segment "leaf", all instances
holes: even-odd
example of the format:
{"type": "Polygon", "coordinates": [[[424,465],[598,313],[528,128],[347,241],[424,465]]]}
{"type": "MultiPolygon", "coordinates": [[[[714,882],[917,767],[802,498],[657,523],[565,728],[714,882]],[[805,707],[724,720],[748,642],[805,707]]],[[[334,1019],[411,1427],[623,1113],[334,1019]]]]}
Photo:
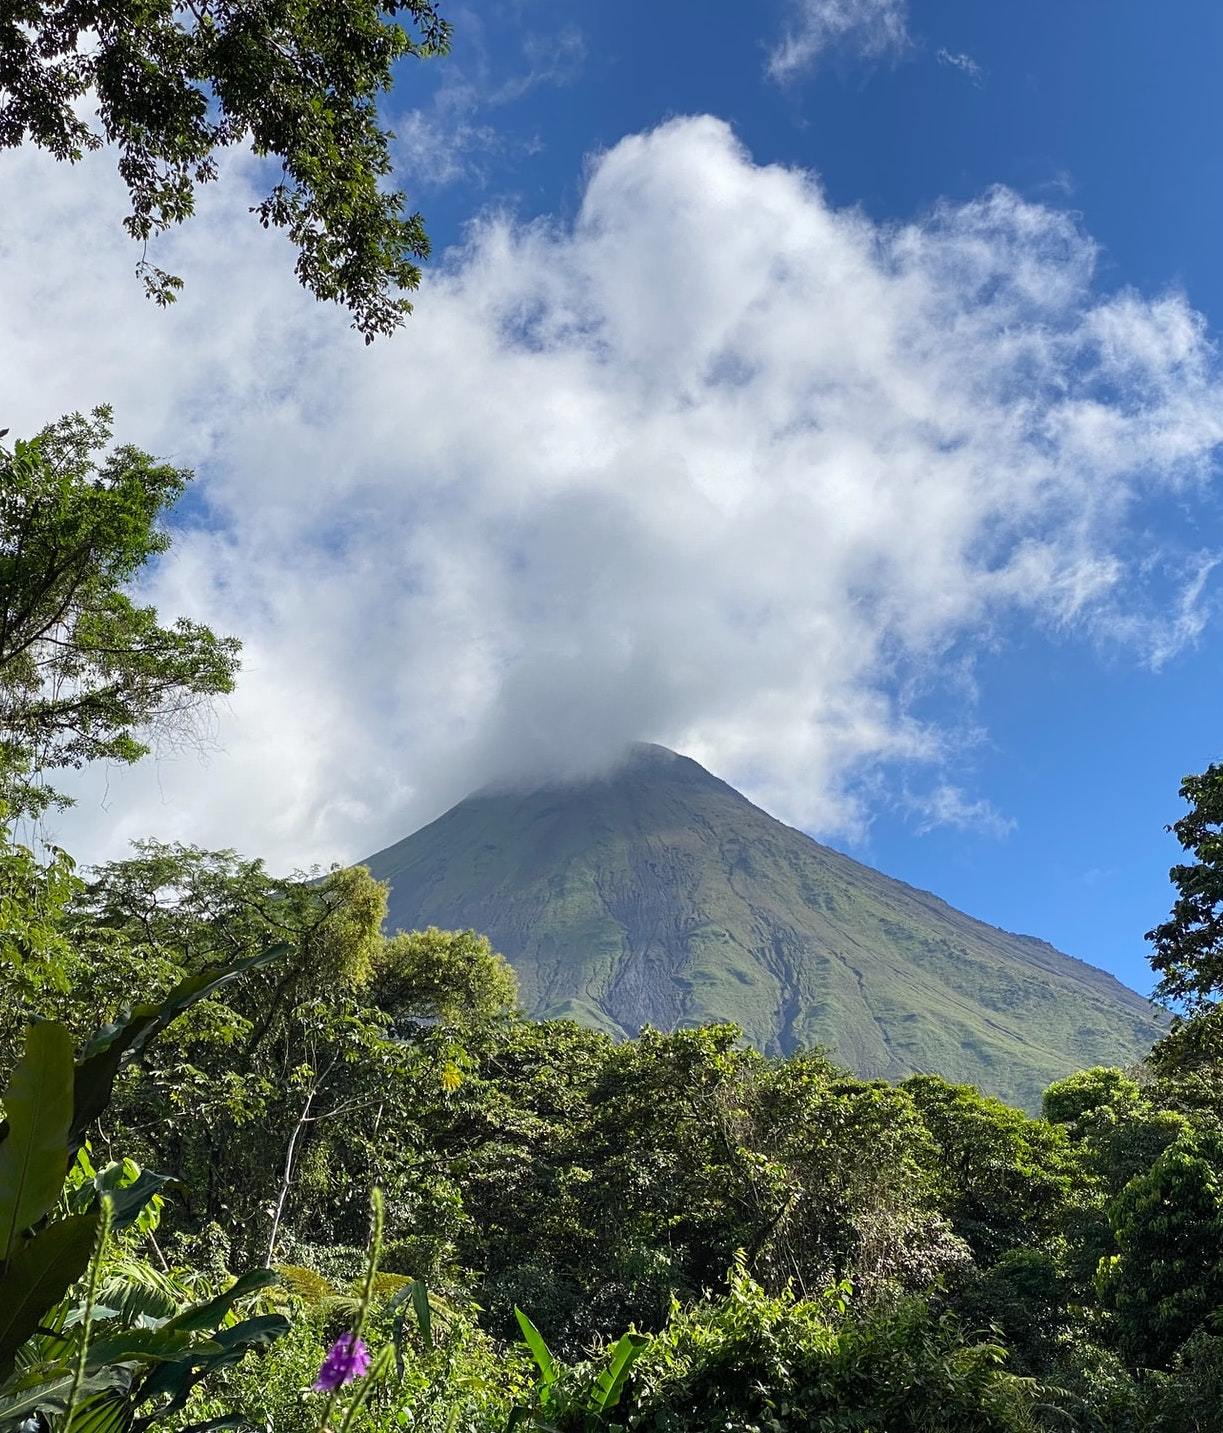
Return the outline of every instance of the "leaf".
{"type": "Polygon", "coordinates": [[[422,1340],[428,1350],[434,1349],[432,1307],[428,1288],[424,1281],[418,1279],[405,1282],[385,1305],[384,1314],[395,1314],[392,1324],[392,1339],[398,1379],[402,1382],[405,1370],[404,1351],[405,1319],[402,1306],[411,1303],[422,1340]]]}
{"type": "Polygon", "coordinates": [[[169,1185],[176,1185],[180,1182],[172,1176],[144,1170],[131,1184],[113,1188],[103,1183],[98,1184],[99,1189],[109,1193],[112,1203],[112,1230],[118,1231],[127,1227],[134,1222],[156,1194],[169,1185]]]}
{"type": "Polygon", "coordinates": [[[160,1365],[147,1376],[134,1398],[137,1406],[159,1396],[169,1395],[171,1400],[167,1406],[158,1410],[157,1419],[161,1418],[183,1406],[195,1384],[208,1374],[238,1362],[252,1349],[267,1345],[287,1332],[291,1325],[282,1315],[265,1315],[248,1319],[218,1332],[209,1348],[220,1345],[220,1352],[209,1351],[199,1358],[194,1352],[184,1358],[160,1365]]]}
{"type": "Polygon", "coordinates": [[[589,1395],[587,1403],[587,1411],[601,1417],[618,1403],[632,1365],[650,1342],[646,1336],[634,1333],[624,1333],[613,1348],[608,1362],[596,1379],[589,1395]]]}
{"type": "MultiPolygon", "coordinates": [[[[376,1271],[374,1277],[372,1288],[372,1292],[375,1297],[382,1297],[395,1295],[410,1287],[414,1281],[409,1276],[381,1271],[376,1271]]],[[[364,1279],[359,1279],[353,1282],[355,1290],[359,1295],[364,1283],[364,1279]]]]}
{"type": "Polygon", "coordinates": [[[73,1413],[69,1429],[65,1429],[65,1433],[124,1433],[130,1424],[132,1415],[130,1403],[121,1391],[107,1390],[79,1404],[73,1413]]]}
{"type": "Polygon", "coordinates": [[[312,1308],[340,1301],[355,1302],[318,1272],[307,1267],[281,1264],[276,1266],[276,1273],[291,1292],[312,1308]]]}
{"type": "Polygon", "coordinates": [[[521,1309],[515,1307],[514,1311],[526,1343],[541,1373],[540,1391],[546,1390],[556,1381],[557,1371],[553,1357],[546,1343],[533,1323],[521,1309]]]}
{"type": "MultiPolygon", "coordinates": [[[[180,1301],[168,1279],[157,1271],[140,1263],[128,1262],[121,1265],[103,1280],[98,1291],[94,1317],[99,1320],[117,1319],[129,1327],[144,1319],[160,1324],[173,1317],[180,1309],[180,1301]]],[[[77,1308],[67,1316],[64,1327],[69,1328],[80,1322],[82,1310],[77,1308]]]]}
{"type": "Polygon", "coordinates": [[[72,1112],[73,1052],[70,1034],[63,1026],[41,1022],[27,1029],[25,1054],[14,1073],[4,1097],[8,1125],[7,1136],[0,1145],[0,1264],[9,1258],[19,1234],[34,1225],[54,1206],[62,1189],[68,1165],[68,1138],[72,1112]]]}
{"type": "Polygon", "coordinates": [[[411,1300],[421,1335],[427,1349],[433,1350],[432,1316],[427,1286],[422,1280],[416,1279],[411,1286],[411,1300]]]}
{"type": "Polygon", "coordinates": [[[83,1273],[92,1254],[98,1223],[97,1214],[76,1215],[51,1224],[14,1255],[0,1284],[0,1378],[10,1370],[17,1351],[34,1334],[45,1314],[63,1298],[69,1288],[83,1273]]]}
{"type": "Polygon", "coordinates": [[[125,1330],[94,1340],[89,1347],[87,1367],[91,1369],[113,1363],[140,1362],[162,1363],[179,1359],[188,1353],[210,1355],[221,1351],[221,1345],[215,1341],[192,1343],[191,1334],[163,1327],[125,1330]]]}
{"type": "MultiPolygon", "coordinates": [[[[73,1370],[65,1369],[48,1376],[46,1370],[38,1370],[32,1377],[6,1384],[0,1395],[0,1427],[16,1423],[38,1410],[64,1412],[73,1382],[73,1370]]],[[[109,1389],[126,1389],[131,1379],[127,1370],[113,1366],[85,1376],[78,1391],[83,1395],[109,1389]]]]}
{"type": "Polygon", "coordinates": [[[222,1320],[236,1301],[241,1298],[277,1282],[279,1276],[276,1271],[266,1268],[256,1268],[241,1275],[229,1289],[205,1303],[187,1310],[173,1318],[166,1327],[170,1330],[189,1332],[215,1328],[222,1320]]]}
{"type": "Polygon", "coordinates": [[[93,1037],[76,1069],[74,1110],[69,1136],[72,1151],[78,1148],[86,1130],[108,1105],[116,1076],[122,1065],[140,1053],[151,1040],[194,1004],[250,971],[271,963],[291,948],[285,943],[280,943],[245,959],[204,969],[180,981],[159,1005],[143,1004],[135,1007],[120,1020],[99,1030],[93,1037]]]}

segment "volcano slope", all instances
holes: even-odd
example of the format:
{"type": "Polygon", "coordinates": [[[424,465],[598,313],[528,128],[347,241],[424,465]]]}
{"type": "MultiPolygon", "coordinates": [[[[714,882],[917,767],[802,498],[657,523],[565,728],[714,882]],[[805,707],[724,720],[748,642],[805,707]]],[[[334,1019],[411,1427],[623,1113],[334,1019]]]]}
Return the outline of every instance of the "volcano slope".
{"type": "Polygon", "coordinates": [[[1080,1067],[1134,1062],[1159,1033],[1151,1005],[1111,976],[1034,938],[1004,932],[833,850],[773,818],[692,760],[656,746],[640,745],[610,775],[570,785],[472,795],[427,826],[362,863],[390,886],[388,929],[472,928],[487,934],[517,969],[524,1008],[533,1015],[569,1017],[624,1037],[647,1023],[663,1029],[730,1019],[763,1052],[780,1055],[817,1045],[860,1075],[893,1078],[924,1071],[973,1084],[1031,1109],[1048,1083],[1080,1067]]]}

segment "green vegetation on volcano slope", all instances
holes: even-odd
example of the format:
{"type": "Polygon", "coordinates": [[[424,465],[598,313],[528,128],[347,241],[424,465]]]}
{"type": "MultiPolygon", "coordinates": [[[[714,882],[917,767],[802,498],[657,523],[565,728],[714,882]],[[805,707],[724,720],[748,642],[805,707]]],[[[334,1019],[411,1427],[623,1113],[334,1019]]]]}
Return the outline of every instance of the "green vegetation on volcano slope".
{"type": "Polygon", "coordinates": [[[531,1014],[569,1016],[616,1035],[731,1019],[767,1054],[821,1045],[860,1074],[893,1078],[926,1070],[969,1082],[1031,1109],[1048,1082],[1083,1066],[1141,1058],[1157,1034],[1150,1005],[1112,977],[1035,939],[1002,932],[822,845],[771,817],[696,763],[658,747],[641,747],[611,776],[574,786],[471,796],[424,829],[367,860],[372,875],[390,884],[389,928],[468,927],[487,933],[518,971],[523,1000],[531,1014]]]}

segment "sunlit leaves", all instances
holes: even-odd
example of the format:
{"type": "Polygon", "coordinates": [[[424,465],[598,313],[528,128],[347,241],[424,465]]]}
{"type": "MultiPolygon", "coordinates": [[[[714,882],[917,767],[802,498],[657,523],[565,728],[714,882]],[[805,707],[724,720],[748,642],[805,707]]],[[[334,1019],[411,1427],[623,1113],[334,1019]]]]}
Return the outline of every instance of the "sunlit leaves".
{"type": "Polygon", "coordinates": [[[444,54],[451,34],[435,0],[330,0],[326,5],[307,0],[209,0],[150,5],[138,0],[18,0],[0,13],[0,150],[29,141],[70,162],[104,141],[112,146],[132,204],[124,225],[142,247],[136,268],[150,296],[161,306],[174,301],[183,281],[149,259],[147,242],[194,213],[197,188],[217,177],[217,153],[226,146],[246,142],[256,155],[275,162],[276,179],[253,211],[264,226],[284,229],[298,251],[297,276],[318,298],[346,306],[366,341],[394,330],[411,307],[405,295],[417,287],[429,244],[420,215],[409,211],[403,194],[382,187],[391,167],[387,134],[378,117],[377,97],[390,87],[396,61],[444,54]],[[92,93],[96,103],[96,125],[82,101],[92,93]]]}

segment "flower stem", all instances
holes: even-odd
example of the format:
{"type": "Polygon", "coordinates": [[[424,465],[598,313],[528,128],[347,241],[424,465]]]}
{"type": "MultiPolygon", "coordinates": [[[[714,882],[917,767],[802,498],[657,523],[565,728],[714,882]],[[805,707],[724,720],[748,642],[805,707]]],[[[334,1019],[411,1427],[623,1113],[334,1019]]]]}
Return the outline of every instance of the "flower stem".
{"type": "Polygon", "coordinates": [[[382,1247],[385,1215],[384,1202],[380,1189],[375,1187],[371,1193],[371,1232],[368,1262],[359,1307],[353,1329],[354,1338],[360,1338],[366,1324],[382,1247]]]}
{"type": "Polygon", "coordinates": [[[92,1324],[102,1263],[113,1217],[113,1206],[109,1193],[101,1196],[95,1245],[88,1270],[81,1322],[80,1342],[67,1401],[63,1426],[65,1433],[70,1432],[85,1375],[91,1339],[92,1324]]]}
{"type": "MultiPolygon", "coordinates": [[[[376,1186],[371,1192],[371,1231],[367,1264],[359,1302],[351,1333],[354,1343],[360,1339],[367,1321],[382,1247],[385,1213],[383,1196],[376,1186]]],[[[338,1386],[330,1392],[322,1414],[321,1433],[330,1433],[330,1423],[339,1394],[338,1386]]],[[[364,1388],[353,1400],[359,1409],[369,1391],[364,1388]]],[[[354,1411],[351,1405],[342,1426],[346,1430],[354,1411]]]]}

